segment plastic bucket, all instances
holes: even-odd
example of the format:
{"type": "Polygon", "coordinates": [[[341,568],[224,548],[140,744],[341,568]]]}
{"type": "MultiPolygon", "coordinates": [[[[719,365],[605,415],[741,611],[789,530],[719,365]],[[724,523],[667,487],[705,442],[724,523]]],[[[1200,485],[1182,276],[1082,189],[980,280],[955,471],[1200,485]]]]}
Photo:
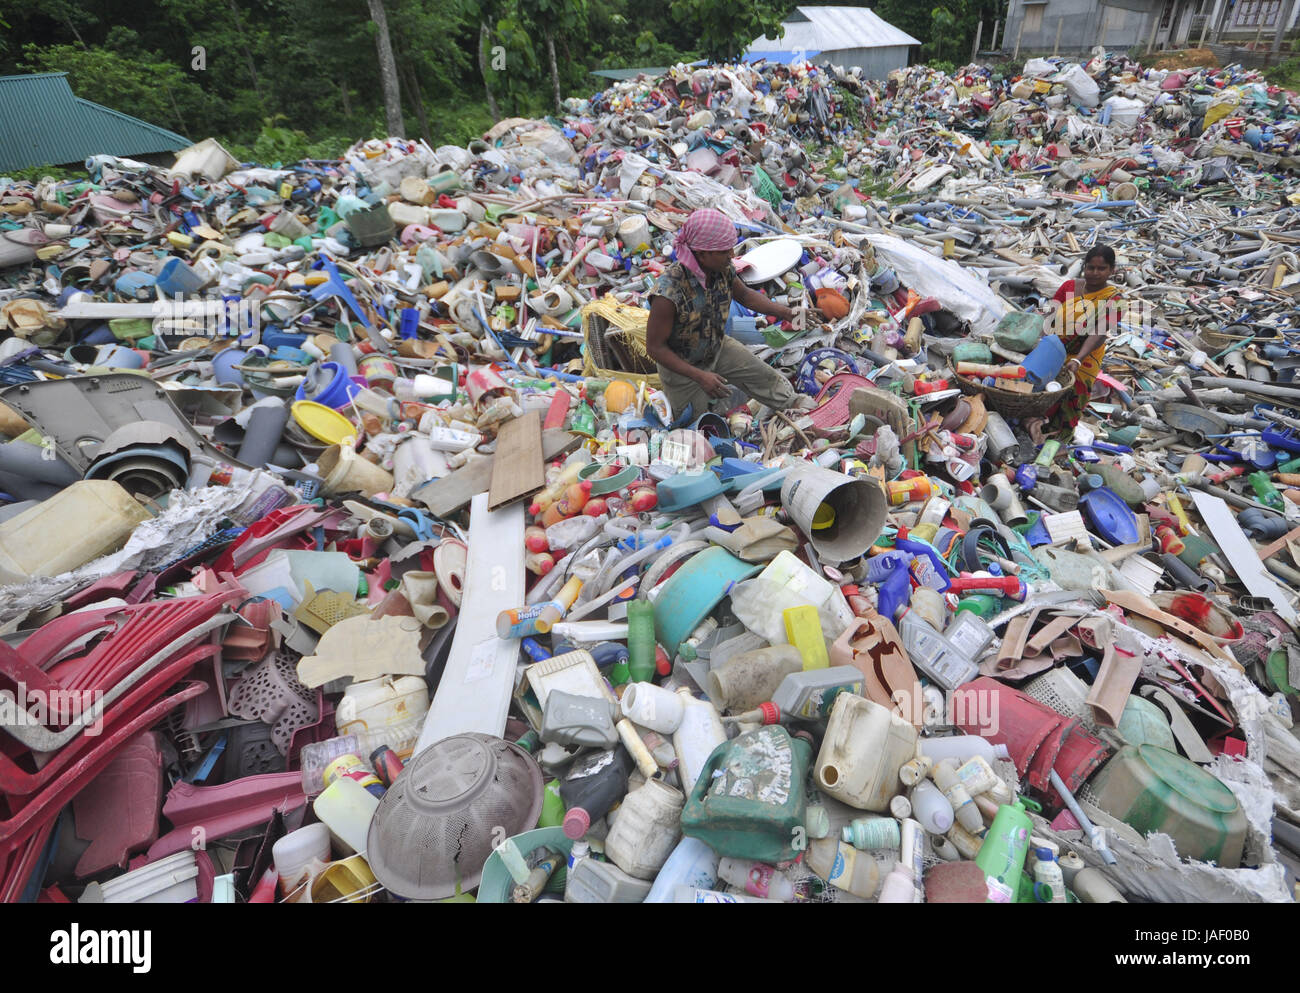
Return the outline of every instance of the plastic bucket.
{"type": "Polygon", "coordinates": [[[213,358],[212,363],[214,379],[220,385],[244,385],[243,374],[235,366],[242,364],[248,353],[242,349],[232,348],[227,348],[213,358]]]}
{"type": "Polygon", "coordinates": [[[302,223],[300,219],[293,213],[289,211],[281,211],[270,224],[269,230],[285,237],[292,241],[310,234],[310,229],[302,223]]]}
{"type": "Polygon", "coordinates": [[[376,247],[387,243],[396,233],[395,222],[389,214],[386,204],[381,203],[363,210],[354,210],[346,216],[346,225],[361,247],[376,247]]]}
{"type": "Polygon", "coordinates": [[[1045,335],[1022,362],[1028,378],[1040,386],[1052,380],[1057,376],[1065,362],[1066,354],[1064,344],[1058,335],[1045,335]]]}
{"type": "Polygon", "coordinates": [[[188,295],[196,293],[207,284],[207,279],[178,257],[172,257],[165,262],[157,275],[155,284],[159,298],[188,295]]]}
{"type": "Polygon", "coordinates": [[[109,368],[130,369],[139,369],[144,367],[145,363],[144,356],[138,351],[115,344],[99,346],[95,360],[95,364],[109,368]]]}
{"type": "Polygon", "coordinates": [[[393,388],[394,380],[399,377],[396,365],[387,357],[380,355],[370,355],[363,358],[358,364],[358,371],[364,378],[369,387],[376,388],[391,392],[393,388]]]}
{"type": "Polygon", "coordinates": [[[341,861],[331,863],[316,876],[311,885],[311,902],[315,904],[343,902],[354,903],[368,903],[378,888],[376,879],[363,855],[354,855],[341,861]]]}
{"type": "Polygon", "coordinates": [[[294,400],[308,400],[337,409],[347,405],[353,395],[359,392],[359,388],[351,381],[347,370],[337,363],[326,362],[313,369],[299,386],[295,394],[294,400]],[[309,395],[308,388],[313,386],[313,381],[320,382],[327,370],[331,377],[322,388],[313,388],[309,395]]]}
{"type": "Polygon", "coordinates": [[[887,504],[884,493],[874,479],[849,477],[811,464],[794,468],[782,483],[781,500],[794,522],[810,539],[818,555],[829,562],[844,562],[864,554],[879,536],[886,520],[887,504]],[[822,505],[829,505],[835,521],[828,527],[813,528],[822,505]]]}
{"type": "Polygon", "coordinates": [[[394,477],[382,468],[360,457],[351,448],[335,445],[326,449],[318,458],[317,464],[325,489],[334,494],[340,494],[358,491],[369,497],[378,493],[390,491],[394,484],[394,477]]]}

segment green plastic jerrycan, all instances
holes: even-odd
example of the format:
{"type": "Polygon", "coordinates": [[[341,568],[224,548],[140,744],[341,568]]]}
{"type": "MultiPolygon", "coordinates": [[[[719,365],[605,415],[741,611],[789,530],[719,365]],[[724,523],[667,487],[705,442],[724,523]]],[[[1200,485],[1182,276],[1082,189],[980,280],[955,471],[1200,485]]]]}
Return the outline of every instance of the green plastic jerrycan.
{"type": "Polygon", "coordinates": [[[811,745],[801,737],[794,737],[781,725],[770,725],[741,735],[716,747],[708,758],[680,817],[684,834],[702,840],[722,856],[773,863],[791,860],[808,846],[804,824],[806,806],[805,786],[812,755],[811,745]]]}

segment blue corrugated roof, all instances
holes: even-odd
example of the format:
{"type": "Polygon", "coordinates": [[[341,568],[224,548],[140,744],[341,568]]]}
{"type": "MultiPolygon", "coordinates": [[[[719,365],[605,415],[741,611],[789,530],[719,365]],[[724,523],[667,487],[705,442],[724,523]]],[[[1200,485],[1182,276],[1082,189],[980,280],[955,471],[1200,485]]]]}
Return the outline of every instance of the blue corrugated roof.
{"type": "Polygon", "coordinates": [[[57,165],[82,161],[91,155],[102,154],[129,156],[179,150],[191,144],[189,140],[175,133],[75,96],[68,83],[65,72],[0,77],[0,171],[48,164],[57,165]]]}
{"type": "Polygon", "coordinates": [[[743,56],[742,61],[748,65],[760,61],[766,61],[772,64],[789,64],[795,61],[802,61],[811,60],[820,55],[820,51],[750,51],[743,56]]]}

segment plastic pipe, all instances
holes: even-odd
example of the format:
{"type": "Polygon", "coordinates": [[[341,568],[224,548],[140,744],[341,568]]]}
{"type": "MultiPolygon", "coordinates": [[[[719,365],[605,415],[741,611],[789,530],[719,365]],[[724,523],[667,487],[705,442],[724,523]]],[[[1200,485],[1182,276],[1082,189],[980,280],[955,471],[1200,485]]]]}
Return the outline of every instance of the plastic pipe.
{"type": "Polygon", "coordinates": [[[54,454],[54,450],[17,440],[0,445],[0,472],[11,474],[33,482],[44,483],[61,488],[80,480],[81,475],[60,457],[48,457],[54,454]]]}
{"type": "Polygon", "coordinates": [[[1062,798],[1073,815],[1085,832],[1093,847],[1108,865],[1117,865],[1117,859],[1106,844],[1104,830],[1100,831],[1093,825],[1078,803],[1076,799],[1054,768],[1049,770],[1049,776],[1052,784],[1062,798]]]}

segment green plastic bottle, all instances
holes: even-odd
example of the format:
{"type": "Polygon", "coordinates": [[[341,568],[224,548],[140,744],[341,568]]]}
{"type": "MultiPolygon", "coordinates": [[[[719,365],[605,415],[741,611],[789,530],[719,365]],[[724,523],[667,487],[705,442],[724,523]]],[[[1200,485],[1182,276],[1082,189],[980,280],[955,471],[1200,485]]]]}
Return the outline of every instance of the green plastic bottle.
{"type": "Polygon", "coordinates": [[[559,792],[560,779],[553,779],[544,786],[542,810],[537,824],[537,828],[558,827],[563,824],[566,808],[559,792]]]}
{"type": "Polygon", "coordinates": [[[975,861],[986,877],[989,895],[986,902],[999,903],[1016,903],[1029,847],[1032,824],[1021,801],[1013,804],[1000,806],[992,824],[989,828],[975,861]]]}
{"type": "Polygon", "coordinates": [[[648,682],[652,680],[656,672],[655,660],[656,648],[653,604],[647,601],[635,600],[629,603],[627,607],[628,628],[629,674],[633,682],[648,682]]]}
{"type": "Polygon", "coordinates": [[[1000,604],[1000,598],[989,594],[975,594],[962,597],[956,608],[956,612],[969,611],[986,620],[994,616],[999,612],[1000,604]]]}
{"type": "Polygon", "coordinates": [[[1263,471],[1258,471],[1249,475],[1247,479],[1261,503],[1273,509],[1281,509],[1283,505],[1283,497],[1272,482],[1268,473],[1263,471]]]}

